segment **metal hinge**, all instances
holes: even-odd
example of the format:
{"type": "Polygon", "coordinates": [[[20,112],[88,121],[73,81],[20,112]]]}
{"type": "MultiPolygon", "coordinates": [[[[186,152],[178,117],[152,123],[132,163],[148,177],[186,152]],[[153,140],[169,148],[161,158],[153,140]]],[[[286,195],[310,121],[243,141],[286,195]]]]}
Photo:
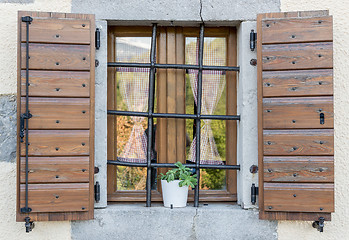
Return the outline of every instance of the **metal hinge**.
{"type": "Polygon", "coordinates": [[[254,183],[253,183],[251,187],[251,202],[254,206],[256,202],[256,197],[258,194],[258,187],[256,187],[254,183]]]}
{"type": "Polygon", "coordinates": [[[22,22],[29,22],[29,25],[33,20],[33,18],[29,16],[23,16],[22,18],[22,22]]]}
{"type": "Polygon", "coordinates": [[[98,181],[96,181],[96,183],[94,187],[95,197],[95,201],[98,203],[100,200],[100,185],[98,181]]]}
{"type": "Polygon", "coordinates": [[[100,32],[99,28],[96,28],[95,35],[95,46],[97,50],[100,48],[100,32]]]}
{"type": "Polygon", "coordinates": [[[23,113],[22,115],[21,113],[20,120],[20,142],[23,142],[24,134],[24,125],[25,119],[29,119],[33,116],[32,115],[31,113],[25,114],[27,113],[23,113]]]}
{"type": "Polygon", "coordinates": [[[319,221],[314,221],[312,225],[312,226],[318,230],[319,232],[323,232],[324,225],[324,221],[325,221],[324,217],[321,217],[320,216],[319,221]]]}
{"type": "Polygon", "coordinates": [[[257,33],[254,32],[254,30],[251,30],[250,35],[250,47],[251,51],[254,51],[256,47],[257,33]]]}

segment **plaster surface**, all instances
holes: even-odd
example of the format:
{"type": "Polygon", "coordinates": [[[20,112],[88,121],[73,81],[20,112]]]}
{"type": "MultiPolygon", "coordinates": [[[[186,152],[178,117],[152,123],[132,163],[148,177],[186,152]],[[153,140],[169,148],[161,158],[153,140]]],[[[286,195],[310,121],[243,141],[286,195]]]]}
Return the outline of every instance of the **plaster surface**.
{"type": "Polygon", "coordinates": [[[134,239],[147,239],[151,240],[156,239],[191,239],[210,240],[214,239],[245,240],[253,239],[268,240],[277,239],[276,229],[278,223],[271,221],[265,221],[259,220],[257,211],[251,210],[242,210],[238,205],[216,204],[211,204],[197,208],[190,206],[183,208],[173,209],[165,208],[159,204],[155,204],[150,208],[144,207],[144,204],[117,204],[113,205],[108,205],[108,209],[95,209],[95,220],[91,221],[79,222],[72,221],[72,239],[76,240],[113,239],[133,240],[134,239]]]}
{"type": "Polygon", "coordinates": [[[330,0],[326,1],[308,0],[281,0],[281,11],[319,10],[328,9],[333,17],[334,29],[333,33],[334,39],[334,110],[335,133],[334,138],[335,160],[335,213],[332,213],[332,222],[325,222],[325,226],[323,234],[311,227],[311,222],[295,221],[280,221],[278,227],[279,240],[303,239],[310,240],[336,240],[338,239],[345,240],[349,239],[349,232],[346,224],[348,217],[349,193],[348,188],[349,174],[348,176],[349,163],[348,159],[349,153],[348,137],[349,133],[349,127],[348,123],[349,119],[348,109],[349,103],[348,93],[349,87],[348,75],[349,75],[348,59],[349,53],[348,44],[349,34],[348,15],[347,10],[349,6],[349,1],[342,1],[330,0]]]}

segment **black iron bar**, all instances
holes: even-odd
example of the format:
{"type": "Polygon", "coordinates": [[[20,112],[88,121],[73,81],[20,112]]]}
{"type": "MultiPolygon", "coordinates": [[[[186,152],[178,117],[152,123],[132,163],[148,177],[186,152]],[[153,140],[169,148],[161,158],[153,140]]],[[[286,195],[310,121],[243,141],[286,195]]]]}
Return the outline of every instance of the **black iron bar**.
{"type": "Polygon", "coordinates": [[[25,174],[25,208],[20,210],[22,211],[20,212],[26,213],[31,212],[31,210],[28,205],[28,180],[29,166],[28,160],[29,150],[29,136],[28,132],[29,130],[29,126],[28,122],[30,113],[29,110],[29,25],[33,19],[29,16],[24,16],[26,17],[22,17],[22,22],[26,22],[26,99],[26,105],[25,116],[21,116],[25,121],[25,174]]]}
{"type": "Polygon", "coordinates": [[[194,207],[198,207],[199,205],[199,191],[200,185],[199,187],[200,179],[200,154],[201,122],[200,116],[201,114],[202,92],[202,79],[203,63],[204,41],[204,26],[205,25],[201,24],[200,29],[199,44],[199,48],[198,61],[199,67],[197,79],[197,117],[199,117],[195,119],[196,123],[196,166],[197,182],[197,186],[195,187],[194,198],[194,207]]]}
{"type": "MultiPolygon", "coordinates": [[[[240,165],[218,165],[204,164],[200,164],[200,168],[211,169],[216,169],[235,170],[240,170],[240,165]]],[[[143,163],[125,162],[112,160],[108,160],[107,163],[107,164],[112,165],[127,166],[132,167],[147,167],[147,163],[143,163]]],[[[152,163],[151,166],[155,168],[169,168],[176,167],[174,163],[152,163]]],[[[196,164],[182,164],[185,166],[191,168],[196,168],[196,164]]]]}
{"type": "MultiPolygon", "coordinates": [[[[151,63],[135,63],[115,62],[108,62],[107,66],[110,67],[122,67],[141,68],[151,68],[151,63]]],[[[155,63],[155,68],[164,69],[194,69],[199,70],[199,66],[197,65],[176,64],[161,64],[155,63]]],[[[230,66],[202,66],[202,70],[206,70],[227,71],[239,71],[239,67],[235,66],[236,67],[230,66]]]]}
{"type": "Polygon", "coordinates": [[[146,207],[150,207],[151,205],[151,159],[152,147],[153,123],[154,102],[155,84],[155,75],[156,47],[157,25],[158,24],[153,24],[151,44],[150,62],[149,83],[149,90],[148,95],[149,93],[148,104],[148,127],[147,150],[147,171],[146,192],[146,207]]]}
{"type": "Polygon", "coordinates": [[[223,120],[240,120],[240,116],[238,115],[204,115],[186,114],[166,113],[154,113],[150,115],[148,112],[142,112],[124,111],[112,110],[108,110],[107,113],[111,115],[127,116],[144,117],[148,117],[152,116],[154,118],[170,118],[191,119],[198,119],[198,118],[202,119],[223,120]]]}

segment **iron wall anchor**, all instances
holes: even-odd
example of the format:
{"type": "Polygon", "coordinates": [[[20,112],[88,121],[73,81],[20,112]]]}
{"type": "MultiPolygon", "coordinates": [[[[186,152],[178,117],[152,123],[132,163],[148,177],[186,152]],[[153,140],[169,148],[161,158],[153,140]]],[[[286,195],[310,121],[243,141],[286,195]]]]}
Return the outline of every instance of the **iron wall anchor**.
{"type": "Polygon", "coordinates": [[[29,233],[35,226],[34,222],[32,221],[30,221],[30,217],[26,217],[25,219],[25,223],[26,233],[29,233]]]}
{"type": "Polygon", "coordinates": [[[324,221],[325,221],[324,217],[321,217],[320,216],[319,221],[314,221],[312,225],[312,226],[318,230],[319,232],[323,232],[324,225],[324,221]]]}

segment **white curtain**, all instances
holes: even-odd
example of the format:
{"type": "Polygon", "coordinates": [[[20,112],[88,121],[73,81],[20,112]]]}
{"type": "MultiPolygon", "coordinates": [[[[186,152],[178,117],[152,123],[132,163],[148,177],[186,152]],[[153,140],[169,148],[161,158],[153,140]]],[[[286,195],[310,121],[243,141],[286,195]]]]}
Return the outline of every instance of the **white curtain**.
{"type": "MultiPolygon", "coordinates": [[[[202,96],[201,115],[213,115],[218,103],[220,99],[225,86],[225,79],[224,72],[220,71],[204,70],[202,76],[202,96]]],[[[201,121],[200,157],[200,164],[224,164],[219,154],[214,138],[211,126],[211,120],[206,119],[201,121]]],[[[203,65],[207,65],[226,66],[225,54],[221,53],[222,48],[225,49],[225,41],[210,41],[205,48],[203,65]]],[[[191,64],[198,65],[198,40],[195,46],[187,47],[186,52],[186,58],[187,64],[191,64]]],[[[189,70],[189,77],[194,97],[195,102],[197,105],[197,90],[198,70],[189,70]]],[[[196,161],[196,136],[194,138],[190,148],[189,159],[194,162],[196,161]]]]}

